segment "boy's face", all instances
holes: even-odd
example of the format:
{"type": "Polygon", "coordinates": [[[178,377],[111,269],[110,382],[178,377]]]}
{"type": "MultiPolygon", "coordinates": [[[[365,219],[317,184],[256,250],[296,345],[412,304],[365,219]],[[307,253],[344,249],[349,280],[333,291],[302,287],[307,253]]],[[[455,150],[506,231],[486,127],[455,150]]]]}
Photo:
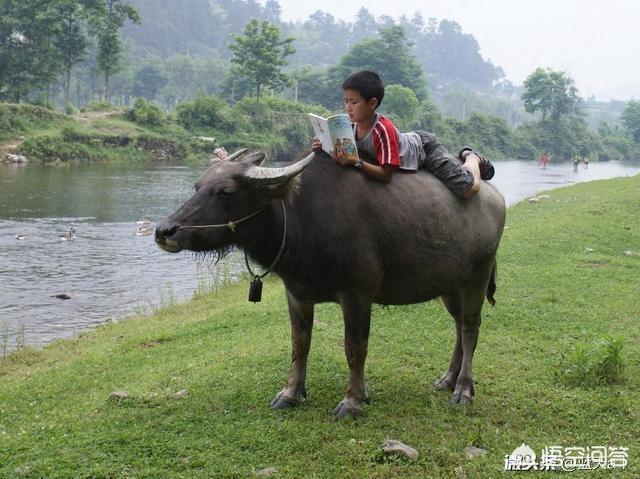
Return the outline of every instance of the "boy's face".
{"type": "Polygon", "coordinates": [[[349,116],[352,122],[356,123],[360,123],[369,121],[373,118],[378,102],[377,98],[373,98],[367,101],[363,98],[359,92],[347,88],[344,92],[344,110],[349,116]]]}

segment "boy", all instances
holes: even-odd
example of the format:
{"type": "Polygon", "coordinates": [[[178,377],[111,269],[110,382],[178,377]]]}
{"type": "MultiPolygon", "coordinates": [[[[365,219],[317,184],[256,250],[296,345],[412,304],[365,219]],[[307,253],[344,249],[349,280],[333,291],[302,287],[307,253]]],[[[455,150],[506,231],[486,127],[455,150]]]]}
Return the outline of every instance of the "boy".
{"type": "MultiPolygon", "coordinates": [[[[384,84],[377,73],[369,71],[361,71],[350,76],[343,82],[344,102],[345,112],[349,114],[354,131],[358,150],[367,152],[378,164],[364,162],[360,159],[351,160],[340,154],[334,158],[342,166],[354,166],[373,179],[382,182],[389,182],[396,168],[414,171],[426,168],[442,181],[456,194],[466,199],[470,199],[477,194],[480,188],[480,179],[489,180],[494,176],[494,169],[490,162],[477,154],[470,147],[463,147],[458,155],[464,164],[460,165],[438,141],[433,134],[422,131],[400,133],[389,119],[376,112],[384,96],[384,84]]],[[[315,152],[322,147],[318,138],[314,138],[312,148],[315,152]]]]}

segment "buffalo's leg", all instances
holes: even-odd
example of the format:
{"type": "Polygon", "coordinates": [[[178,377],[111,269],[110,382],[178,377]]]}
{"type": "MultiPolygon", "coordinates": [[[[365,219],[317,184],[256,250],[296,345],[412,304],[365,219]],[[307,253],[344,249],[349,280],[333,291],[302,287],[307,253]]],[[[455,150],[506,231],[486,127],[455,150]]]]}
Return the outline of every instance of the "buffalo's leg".
{"type": "Polygon", "coordinates": [[[314,314],[314,305],[300,302],[294,298],[291,293],[287,291],[287,296],[291,327],[292,351],[292,363],[286,387],[278,393],[271,403],[272,409],[280,409],[297,406],[302,398],[306,398],[306,391],[305,386],[306,376],[307,360],[310,348],[314,314]]]}
{"type": "Polygon", "coordinates": [[[455,387],[449,402],[454,405],[464,405],[472,402],[475,393],[472,372],[472,363],[473,357],[477,344],[481,319],[480,311],[470,313],[465,313],[463,323],[461,328],[462,357],[462,361],[455,387]]]}
{"type": "Polygon", "coordinates": [[[441,297],[447,309],[455,321],[456,333],[456,339],[450,363],[449,368],[439,379],[435,381],[434,386],[435,390],[448,390],[452,391],[455,389],[459,373],[461,368],[463,356],[462,339],[461,329],[462,325],[462,299],[460,294],[454,294],[441,297]]]}
{"type": "Polygon", "coordinates": [[[332,412],[336,417],[357,416],[362,414],[364,403],[368,402],[364,371],[368,347],[368,340],[370,328],[371,310],[371,302],[358,297],[344,297],[341,303],[343,311],[345,330],[345,352],[350,372],[348,388],[344,398],[332,412]]]}
{"type": "Polygon", "coordinates": [[[450,401],[451,405],[464,405],[472,402],[475,393],[472,372],[472,362],[478,340],[481,321],[481,312],[493,266],[493,262],[474,279],[461,287],[458,291],[443,297],[444,302],[447,309],[454,319],[456,324],[456,340],[449,368],[433,385],[439,390],[449,389],[453,391],[450,401]]]}

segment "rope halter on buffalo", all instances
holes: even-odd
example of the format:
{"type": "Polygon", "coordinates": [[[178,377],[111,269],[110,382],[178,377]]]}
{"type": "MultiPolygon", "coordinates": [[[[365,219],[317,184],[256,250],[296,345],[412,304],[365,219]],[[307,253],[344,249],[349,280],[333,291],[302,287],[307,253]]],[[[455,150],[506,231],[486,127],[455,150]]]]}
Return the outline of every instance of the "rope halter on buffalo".
{"type": "MultiPolygon", "coordinates": [[[[247,269],[253,279],[250,285],[248,300],[252,302],[261,302],[262,284],[261,279],[268,275],[278,263],[285,248],[287,228],[286,208],[283,200],[280,200],[283,213],[283,233],[280,248],[274,260],[269,267],[263,274],[259,275],[254,274],[250,267],[246,250],[244,250],[244,258],[247,269]]],[[[193,229],[216,228],[225,227],[230,229],[233,234],[235,232],[237,225],[249,219],[264,210],[267,207],[263,207],[244,217],[234,221],[230,221],[225,224],[203,225],[183,226],[179,226],[177,230],[186,229],[193,229]]]]}

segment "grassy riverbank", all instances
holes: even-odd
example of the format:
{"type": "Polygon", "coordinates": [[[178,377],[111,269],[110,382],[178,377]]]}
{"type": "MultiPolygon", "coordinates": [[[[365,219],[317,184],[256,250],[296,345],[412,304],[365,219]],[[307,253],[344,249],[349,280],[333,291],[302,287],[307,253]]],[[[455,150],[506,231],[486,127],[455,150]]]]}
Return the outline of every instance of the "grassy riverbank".
{"type": "Polygon", "coordinates": [[[24,155],[29,160],[35,160],[51,164],[60,164],[76,161],[111,161],[126,162],[152,160],[165,160],[206,159],[207,151],[213,150],[213,145],[198,141],[196,137],[173,122],[166,121],[155,125],[147,125],[127,119],[126,114],[128,109],[99,104],[77,114],[67,115],[33,105],[0,103],[0,161],[4,161],[4,155],[8,153],[24,155]]]}
{"type": "MultiPolygon", "coordinates": [[[[247,283],[232,285],[183,305],[169,306],[151,317],[138,317],[92,330],[76,340],[60,341],[40,351],[22,350],[0,364],[0,477],[198,478],[251,477],[264,468],[275,467],[272,477],[438,477],[469,478],[500,477],[505,455],[524,442],[539,454],[544,446],[628,446],[628,468],[591,471],[589,477],[637,477],[640,473],[640,402],[636,396],[640,386],[640,223],[640,176],[594,182],[556,190],[536,203],[524,202],[510,209],[499,257],[497,307],[486,307],[475,363],[476,401],[470,408],[452,409],[447,394],[433,391],[430,384],[448,365],[453,339],[453,324],[440,303],[374,309],[367,373],[371,402],[360,419],[335,421],[330,412],[343,395],[348,374],[342,346],[342,320],[336,305],[318,306],[308,377],[309,398],[299,409],[274,413],[267,404],[285,382],[290,360],[289,330],[282,285],[277,279],[266,282],[262,304],[246,303],[247,283]],[[381,458],[378,446],[387,438],[399,439],[421,452],[417,463],[381,458]],[[619,355],[603,350],[607,337],[622,347],[623,373],[601,363],[620,363],[619,355]],[[472,460],[465,458],[464,449],[471,444],[488,452],[472,460]],[[110,392],[128,391],[127,398],[110,399],[110,392]],[[173,397],[180,390],[187,390],[187,397],[173,397]]],[[[539,478],[553,473],[529,472],[539,478]]]]}

